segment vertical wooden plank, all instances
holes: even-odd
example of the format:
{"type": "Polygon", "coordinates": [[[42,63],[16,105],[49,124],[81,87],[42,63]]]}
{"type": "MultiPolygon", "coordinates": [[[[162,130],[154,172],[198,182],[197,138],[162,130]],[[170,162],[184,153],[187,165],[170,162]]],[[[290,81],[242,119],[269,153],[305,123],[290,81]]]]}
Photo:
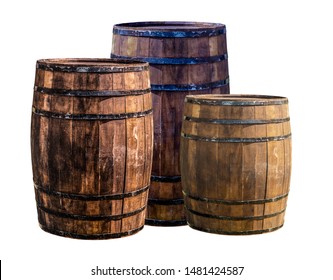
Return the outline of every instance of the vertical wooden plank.
{"type": "Polygon", "coordinates": [[[85,138],[86,131],[85,125],[85,121],[79,120],[74,123],[72,130],[72,149],[71,158],[73,159],[72,172],[73,181],[72,182],[72,193],[77,194],[84,193],[85,177],[84,173],[86,168],[85,143],[86,139],[85,138]]]}
{"type": "MultiPolygon", "coordinates": [[[[117,180],[114,177],[115,170],[114,169],[114,163],[115,159],[113,157],[113,138],[115,137],[114,128],[114,121],[100,121],[99,134],[99,171],[100,177],[99,175],[100,185],[100,194],[103,195],[107,194],[111,194],[114,188],[112,188],[114,180],[117,180]]],[[[118,147],[119,149],[122,147],[118,147]]]]}
{"type": "Polygon", "coordinates": [[[282,194],[284,178],[285,176],[284,172],[285,170],[284,165],[285,167],[284,157],[285,159],[284,152],[284,145],[283,141],[272,141],[268,143],[268,174],[267,187],[266,194],[267,198],[273,198],[282,194]]]}
{"type": "Polygon", "coordinates": [[[134,51],[133,57],[134,56],[145,57],[149,57],[149,37],[138,37],[136,53],[136,56],[134,51]]]}
{"type": "Polygon", "coordinates": [[[140,88],[139,86],[139,82],[141,82],[141,81],[137,79],[138,75],[136,72],[129,72],[124,74],[124,90],[132,90],[140,88]]]}
{"type": "Polygon", "coordinates": [[[197,38],[190,38],[189,41],[188,56],[189,57],[209,57],[210,53],[209,42],[209,37],[199,37],[197,38]]]}
{"type": "Polygon", "coordinates": [[[113,34],[112,45],[112,53],[115,54],[120,55],[120,43],[121,39],[120,37],[122,36],[115,34],[113,34]]]}
{"type": "Polygon", "coordinates": [[[174,52],[173,56],[176,57],[190,57],[189,52],[189,48],[191,48],[193,47],[189,44],[188,43],[190,39],[188,38],[175,38],[174,41],[174,52]]]}
{"type": "Polygon", "coordinates": [[[161,174],[162,171],[161,166],[160,158],[162,157],[162,125],[161,114],[162,110],[162,106],[163,92],[159,92],[157,93],[152,95],[153,105],[154,111],[153,109],[154,131],[154,142],[153,159],[152,174],[155,175],[161,174]]]}
{"type": "Polygon", "coordinates": [[[149,71],[150,70],[141,72],[142,74],[142,89],[149,89],[151,87],[150,84],[150,79],[149,71]]]}
{"type": "Polygon", "coordinates": [[[36,68],[35,75],[35,81],[34,85],[38,87],[43,87],[44,85],[44,79],[45,71],[40,69],[36,68]]]}
{"type": "Polygon", "coordinates": [[[100,81],[99,76],[101,74],[95,73],[89,73],[89,75],[87,75],[87,84],[86,89],[89,90],[100,90],[99,83],[99,79],[100,81]]]}
{"type": "Polygon", "coordinates": [[[227,53],[227,41],[226,34],[222,34],[217,36],[217,43],[219,47],[219,54],[221,55],[227,53]]]}
{"type": "Polygon", "coordinates": [[[162,99],[161,104],[162,104],[161,113],[161,152],[161,156],[159,159],[161,162],[162,173],[159,175],[166,176],[174,176],[175,174],[173,173],[174,159],[173,152],[174,154],[174,133],[175,125],[174,127],[175,121],[175,108],[172,107],[170,99],[172,99],[171,95],[166,93],[162,95],[162,99]]]}
{"type": "Polygon", "coordinates": [[[233,144],[229,145],[230,151],[228,151],[229,163],[229,173],[230,179],[229,177],[230,185],[228,194],[228,198],[231,200],[238,200],[239,196],[240,198],[242,194],[242,181],[240,177],[241,171],[242,171],[243,147],[243,143],[231,143],[233,144]]]}
{"type": "Polygon", "coordinates": [[[61,120],[57,119],[54,119],[50,118],[49,121],[49,140],[48,151],[49,159],[48,157],[49,175],[50,184],[49,186],[50,190],[55,191],[60,191],[61,189],[61,185],[59,181],[60,175],[59,173],[60,169],[59,170],[60,164],[59,151],[61,151],[60,143],[59,139],[61,134],[60,125],[61,120]]]}
{"type": "Polygon", "coordinates": [[[209,52],[210,56],[217,56],[219,54],[218,51],[219,47],[218,44],[218,40],[217,36],[211,36],[213,37],[209,37],[209,52]]]}
{"type": "Polygon", "coordinates": [[[118,91],[123,90],[124,88],[124,83],[125,83],[124,79],[124,75],[120,73],[113,73],[112,83],[113,87],[112,85],[113,90],[118,91]]]}
{"type": "Polygon", "coordinates": [[[119,55],[124,56],[128,55],[127,54],[128,42],[128,38],[130,37],[126,36],[120,36],[119,39],[120,37],[119,44],[119,55]]]}
{"type": "Polygon", "coordinates": [[[191,84],[202,84],[210,82],[211,73],[210,72],[211,68],[210,64],[202,63],[204,64],[200,64],[190,65],[187,67],[189,68],[188,75],[188,83],[191,84]]]}
{"type": "Polygon", "coordinates": [[[149,57],[163,57],[163,39],[157,38],[150,38],[149,45],[149,57]]]}
{"type": "Polygon", "coordinates": [[[147,186],[150,184],[150,180],[152,169],[153,148],[153,140],[154,142],[153,135],[153,116],[152,114],[145,116],[144,120],[145,134],[144,133],[145,143],[145,153],[144,151],[145,157],[145,168],[146,172],[144,172],[143,185],[143,186],[147,186]]]}
{"type": "Polygon", "coordinates": [[[85,90],[87,89],[88,75],[87,73],[74,73],[74,78],[72,90],[85,90]]]}
{"type": "Polygon", "coordinates": [[[162,65],[150,64],[149,68],[150,70],[150,79],[151,85],[158,85],[163,84],[163,67],[162,65]]]}
{"type": "MultiPolygon", "coordinates": [[[[126,179],[126,156],[127,152],[126,133],[127,135],[126,126],[126,120],[125,119],[121,120],[112,120],[110,123],[111,135],[105,135],[105,137],[111,137],[112,141],[112,150],[113,170],[112,193],[123,193],[126,187],[125,185],[126,179]]],[[[120,114],[126,112],[126,97],[117,97],[112,99],[112,112],[115,114],[120,114]]],[[[122,200],[117,200],[112,209],[113,213],[122,213],[120,209],[122,209],[122,200]]]]}
{"type": "Polygon", "coordinates": [[[133,191],[137,189],[142,186],[142,177],[144,165],[144,159],[143,155],[144,151],[144,142],[141,140],[144,138],[143,133],[143,118],[130,118],[126,120],[126,139],[127,143],[126,162],[126,173],[125,190],[126,192],[133,191]]]}
{"type": "Polygon", "coordinates": [[[127,43],[126,54],[128,57],[137,56],[138,37],[133,36],[129,36],[127,39],[127,43]]]}
{"type": "Polygon", "coordinates": [[[83,148],[85,149],[85,157],[86,161],[85,170],[85,175],[84,194],[100,194],[99,173],[99,167],[98,169],[99,161],[99,153],[98,149],[99,145],[99,121],[85,121],[85,144],[83,148]]]}
{"type": "Polygon", "coordinates": [[[104,90],[112,90],[113,82],[112,80],[113,76],[112,74],[108,73],[101,73],[99,76],[98,86],[99,84],[99,90],[103,91],[104,90]]]}
{"type": "Polygon", "coordinates": [[[163,56],[166,57],[174,57],[175,55],[175,38],[164,38],[163,41],[163,56]]]}
{"type": "Polygon", "coordinates": [[[43,86],[46,88],[52,88],[53,82],[53,76],[54,76],[53,72],[49,71],[45,71],[44,74],[44,79],[43,83],[44,82],[43,86]]]}

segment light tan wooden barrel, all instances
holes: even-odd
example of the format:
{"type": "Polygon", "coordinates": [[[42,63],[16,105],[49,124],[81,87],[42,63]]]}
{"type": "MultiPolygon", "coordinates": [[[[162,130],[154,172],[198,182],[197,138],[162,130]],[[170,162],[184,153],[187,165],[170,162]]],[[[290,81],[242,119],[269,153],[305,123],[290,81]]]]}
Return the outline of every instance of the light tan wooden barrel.
{"type": "Polygon", "coordinates": [[[192,228],[207,232],[223,234],[254,234],[268,232],[279,229],[283,226],[291,175],[291,132],[288,108],[288,99],[284,97],[256,95],[203,95],[199,96],[186,96],[181,141],[181,162],[182,184],[188,223],[192,228]]]}
{"type": "Polygon", "coordinates": [[[184,97],[189,94],[212,94],[229,93],[229,80],[226,35],[226,25],[217,23],[183,22],[137,22],[119,24],[115,25],[113,31],[113,43],[111,57],[140,60],[149,62],[150,68],[151,87],[153,95],[154,121],[154,146],[153,165],[146,223],[151,225],[172,226],[186,224],[180,174],[179,155],[180,135],[183,111],[184,97]]]}
{"type": "Polygon", "coordinates": [[[153,132],[152,121],[152,104],[147,63],[105,59],[50,59],[37,61],[32,113],[31,134],[31,149],[34,185],[40,227],[47,232],[68,237],[84,239],[98,239],[115,238],[134,234],[143,228],[150,181],[152,158],[153,132]]]}

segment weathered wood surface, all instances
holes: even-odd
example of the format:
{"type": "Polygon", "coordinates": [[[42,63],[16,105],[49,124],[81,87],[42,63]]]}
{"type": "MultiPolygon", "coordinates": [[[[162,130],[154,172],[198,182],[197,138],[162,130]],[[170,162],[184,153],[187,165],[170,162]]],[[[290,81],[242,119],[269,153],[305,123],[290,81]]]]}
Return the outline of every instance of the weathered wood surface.
{"type": "Polygon", "coordinates": [[[142,60],[150,63],[150,77],[153,96],[154,120],[154,145],[152,174],[147,213],[146,224],[167,226],[180,225],[186,224],[183,197],[181,190],[181,176],[179,162],[180,135],[183,112],[183,108],[185,96],[189,94],[212,94],[229,93],[229,84],[226,33],[226,27],[222,24],[186,22],[141,22],[114,25],[111,57],[142,60]]]}
{"type": "Polygon", "coordinates": [[[270,96],[234,95],[203,95],[201,96],[188,96],[185,101],[184,118],[182,127],[181,148],[181,162],[182,186],[185,199],[186,214],[189,225],[193,228],[208,232],[224,234],[251,234],[267,232],[279,229],[283,225],[291,174],[291,132],[287,98],[270,96]]]}
{"type": "Polygon", "coordinates": [[[134,234],[143,228],[149,188],[152,159],[153,133],[152,101],[147,63],[130,63],[119,60],[103,59],[51,59],[37,61],[32,113],[31,134],[31,150],[34,182],[39,222],[42,229],[54,234],[76,238],[93,239],[114,238],[134,234]]]}

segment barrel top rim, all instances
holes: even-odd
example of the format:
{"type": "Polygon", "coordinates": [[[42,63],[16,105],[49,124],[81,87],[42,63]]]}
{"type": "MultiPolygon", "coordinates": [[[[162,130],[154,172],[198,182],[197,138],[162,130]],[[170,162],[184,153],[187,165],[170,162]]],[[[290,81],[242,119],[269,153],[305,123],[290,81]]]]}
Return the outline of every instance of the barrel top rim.
{"type": "Polygon", "coordinates": [[[288,98],[283,96],[269,95],[239,94],[201,94],[197,95],[187,95],[184,102],[189,102],[201,104],[216,105],[253,105],[274,104],[284,104],[288,103],[288,98]]]}
{"type": "Polygon", "coordinates": [[[205,22],[183,21],[150,21],[144,22],[146,21],[142,21],[140,22],[131,22],[115,24],[114,27],[120,28],[135,29],[143,29],[166,30],[198,30],[210,28],[224,28],[225,26],[224,24],[220,23],[205,22]]]}
{"type": "Polygon", "coordinates": [[[217,36],[226,32],[226,26],[221,23],[202,22],[184,21],[149,21],[145,22],[143,21],[141,22],[132,22],[115,24],[113,27],[113,33],[121,35],[149,37],[181,38],[192,37],[217,36]]]}
{"type": "Polygon", "coordinates": [[[149,65],[147,62],[131,60],[127,59],[107,58],[50,58],[46,59],[41,59],[37,60],[37,68],[41,68],[41,66],[49,70],[66,71],[91,72],[115,72],[124,70],[129,71],[133,70],[134,71],[147,70],[149,65]]]}

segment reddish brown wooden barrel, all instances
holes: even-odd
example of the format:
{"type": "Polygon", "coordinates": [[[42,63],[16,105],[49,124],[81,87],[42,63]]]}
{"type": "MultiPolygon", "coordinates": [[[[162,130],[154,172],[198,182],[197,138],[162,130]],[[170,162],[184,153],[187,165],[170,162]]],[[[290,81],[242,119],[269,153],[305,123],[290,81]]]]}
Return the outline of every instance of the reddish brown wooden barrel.
{"type": "Polygon", "coordinates": [[[228,63],[227,56],[226,31],[225,25],[213,23],[181,22],[138,22],[136,23],[127,23],[115,25],[113,31],[113,43],[111,57],[142,60],[150,63],[150,70],[151,88],[153,93],[154,123],[154,142],[153,165],[146,220],[146,224],[166,226],[181,225],[186,224],[184,209],[184,202],[181,187],[181,181],[179,161],[179,155],[180,135],[183,111],[184,97],[189,94],[212,94],[229,93],[228,63]]]}
{"type": "Polygon", "coordinates": [[[279,229],[283,225],[291,174],[291,136],[290,121],[288,109],[288,99],[284,97],[244,95],[204,95],[200,96],[187,96],[185,101],[184,116],[181,141],[181,161],[182,183],[188,224],[195,229],[212,233],[227,234],[254,234],[268,232],[279,229]]]}
{"type": "Polygon", "coordinates": [[[143,228],[151,173],[153,137],[152,116],[152,102],[150,89],[148,64],[146,63],[106,59],[50,59],[37,61],[32,113],[31,138],[32,165],[39,224],[42,229],[53,234],[80,239],[98,239],[115,238],[134,234],[143,228]]]}

